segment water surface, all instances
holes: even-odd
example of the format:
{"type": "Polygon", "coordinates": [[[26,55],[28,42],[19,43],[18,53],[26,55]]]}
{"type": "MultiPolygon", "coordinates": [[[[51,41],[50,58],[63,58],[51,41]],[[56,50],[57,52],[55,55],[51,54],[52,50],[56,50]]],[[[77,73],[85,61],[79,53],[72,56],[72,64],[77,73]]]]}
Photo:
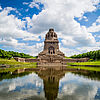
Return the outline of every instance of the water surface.
{"type": "Polygon", "coordinates": [[[100,100],[100,72],[87,72],[81,73],[83,72],[71,72],[59,71],[50,70],[46,71],[41,71],[34,73],[27,73],[15,75],[10,73],[2,73],[0,80],[0,100],[100,100]]]}

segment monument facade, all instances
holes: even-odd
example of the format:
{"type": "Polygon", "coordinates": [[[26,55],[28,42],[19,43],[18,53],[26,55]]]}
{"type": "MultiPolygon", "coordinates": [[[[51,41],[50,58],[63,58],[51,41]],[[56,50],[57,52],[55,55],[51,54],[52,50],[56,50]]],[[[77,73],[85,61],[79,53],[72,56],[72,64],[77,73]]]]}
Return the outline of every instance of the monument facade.
{"type": "Polygon", "coordinates": [[[49,33],[48,31],[47,34],[45,36],[44,47],[43,51],[39,53],[38,58],[41,64],[42,63],[57,63],[55,64],[59,63],[62,63],[63,59],[65,59],[65,57],[64,53],[59,50],[59,41],[57,37],[57,35],[54,31],[54,29],[49,29],[49,33]]]}

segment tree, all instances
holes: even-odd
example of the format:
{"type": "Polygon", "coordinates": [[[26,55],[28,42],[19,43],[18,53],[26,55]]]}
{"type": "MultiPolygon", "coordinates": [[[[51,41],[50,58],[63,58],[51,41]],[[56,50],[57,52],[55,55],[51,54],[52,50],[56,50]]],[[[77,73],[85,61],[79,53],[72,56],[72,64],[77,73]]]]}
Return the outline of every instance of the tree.
{"type": "Polygon", "coordinates": [[[95,50],[97,51],[91,51],[86,53],[75,55],[71,56],[71,58],[82,58],[87,57],[94,60],[100,60],[100,50],[95,50]]]}

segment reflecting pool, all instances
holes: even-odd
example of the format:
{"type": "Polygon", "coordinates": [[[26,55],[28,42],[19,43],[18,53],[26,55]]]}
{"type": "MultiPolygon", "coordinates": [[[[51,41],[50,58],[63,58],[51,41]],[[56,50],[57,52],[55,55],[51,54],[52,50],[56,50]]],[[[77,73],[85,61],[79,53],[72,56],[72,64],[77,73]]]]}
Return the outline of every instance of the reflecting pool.
{"type": "Polygon", "coordinates": [[[31,72],[31,73],[26,72],[19,74],[14,74],[7,72],[9,73],[0,73],[0,100],[100,100],[100,72],[95,72],[91,71],[85,72],[71,72],[59,70],[59,71],[54,70],[50,69],[48,70],[44,70],[35,72],[31,72]]]}

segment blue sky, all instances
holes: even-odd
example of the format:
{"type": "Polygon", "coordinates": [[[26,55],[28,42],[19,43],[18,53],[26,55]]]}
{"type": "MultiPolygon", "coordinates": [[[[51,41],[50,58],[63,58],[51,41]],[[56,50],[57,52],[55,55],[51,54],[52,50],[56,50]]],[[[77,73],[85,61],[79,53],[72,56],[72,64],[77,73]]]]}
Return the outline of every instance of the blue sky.
{"type": "Polygon", "coordinates": [[[72,55],[90,51],[100,49],[100,0],[61,0],[12,0],[0,0],[0,49],[17,51],[27,53],[31,55],[36,56],[39,52],[43,50],[43,43],[45,36],[46,33],[48,32],[49,28],[54,28],[54,29],[58,36],[60,43],[59,42],[60,48],[60,50],[64,52],[66,56],[70,56],[72,55]]]}

